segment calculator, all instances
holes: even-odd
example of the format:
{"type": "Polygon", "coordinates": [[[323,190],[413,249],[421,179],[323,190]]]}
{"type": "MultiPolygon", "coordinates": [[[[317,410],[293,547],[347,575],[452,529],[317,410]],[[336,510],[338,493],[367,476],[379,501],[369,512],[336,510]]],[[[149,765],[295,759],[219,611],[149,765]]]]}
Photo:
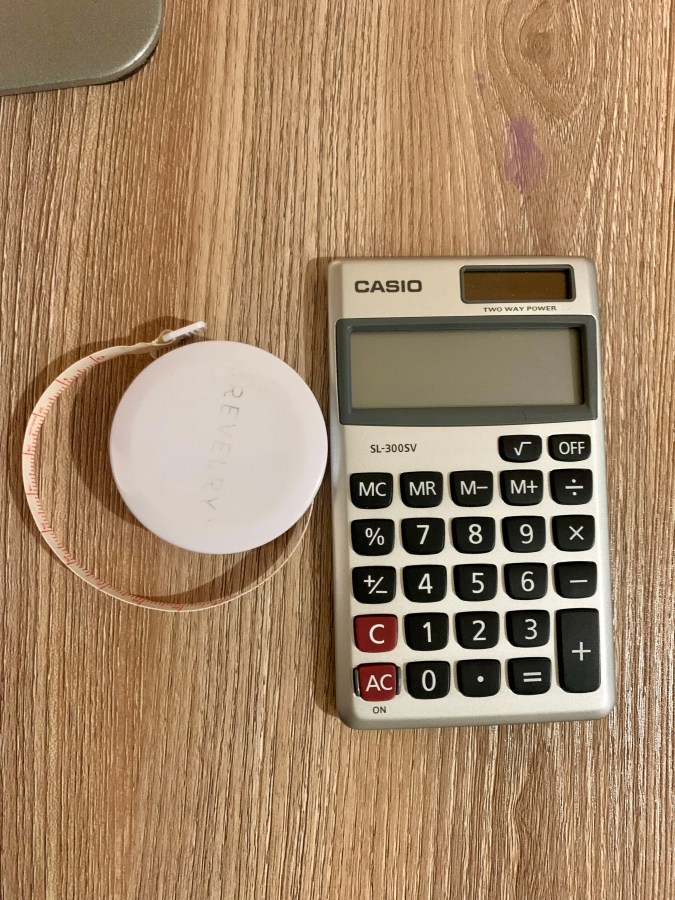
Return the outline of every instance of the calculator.
{"type": "Polygon", "coordinates": [[[605,716],[614,706],[615,689],[597,293],[594,263],[581,258],[347,259],[331,263],[328,276],[331,445],[334,554],[334,607],[337,707],[343,721],[354,728],[401,728],[590,719],[605,716]]]}

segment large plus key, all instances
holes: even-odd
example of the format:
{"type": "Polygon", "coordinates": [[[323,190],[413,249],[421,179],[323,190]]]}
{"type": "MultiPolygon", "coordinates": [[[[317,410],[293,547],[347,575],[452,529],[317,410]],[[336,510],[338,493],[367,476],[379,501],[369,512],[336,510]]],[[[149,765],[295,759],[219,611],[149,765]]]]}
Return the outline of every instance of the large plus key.
{"type": "Polygon", "coordinates": [[[557,612],[558,640],[558,666],[560,686],[566,691],[573,693],[581,693],[595,691],[600,687],[600,677],[599,615],[596,609],[570,609],[557,612]]]}

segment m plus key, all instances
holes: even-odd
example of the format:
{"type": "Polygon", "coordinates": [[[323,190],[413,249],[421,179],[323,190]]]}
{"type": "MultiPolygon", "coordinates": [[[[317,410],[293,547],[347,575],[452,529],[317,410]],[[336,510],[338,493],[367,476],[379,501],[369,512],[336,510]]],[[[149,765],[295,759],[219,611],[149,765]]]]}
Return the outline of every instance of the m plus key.
{"type": "Polygon", "coordinates": [[[543,475],[541,471],[531,470],[502,471],[500,479],[502,498],[506,504],[520,506],[539,504],[543,497],[543,475]]]}

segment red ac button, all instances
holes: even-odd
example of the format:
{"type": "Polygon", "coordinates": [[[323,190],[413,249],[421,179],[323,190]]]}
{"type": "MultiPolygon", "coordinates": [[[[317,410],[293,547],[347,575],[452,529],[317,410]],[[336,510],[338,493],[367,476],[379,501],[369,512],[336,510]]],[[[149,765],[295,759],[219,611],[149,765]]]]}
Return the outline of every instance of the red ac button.
{"type": "Polygon", "coordinates": [[[376,615],[372,616],[359,616],[354,619],[354,630],[356,646],[359,650],[370,653],[385,652],[392,650],[397,645],[397,617],[393,615],[376,615]]]}
{"type": "Polygon", "coordinates": [[[359,693],[362,699],[366,701],[378,701],[389,700],[395,697],[397,692],[397,667],[393,664],[387,663],[385,664],[368,664],[359,666],[357,670],[359,693]]]}

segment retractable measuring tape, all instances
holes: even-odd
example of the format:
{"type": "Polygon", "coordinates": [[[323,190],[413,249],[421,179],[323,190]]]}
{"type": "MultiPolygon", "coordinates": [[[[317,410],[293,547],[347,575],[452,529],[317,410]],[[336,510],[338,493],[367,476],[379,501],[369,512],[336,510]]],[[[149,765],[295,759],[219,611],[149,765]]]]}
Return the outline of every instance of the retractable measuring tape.
{"type": "Polygon", "coordinates": [[[300,531],[274,569],[237,594],[192,604],[144,596],[113,586],[78,560],[55,531],[40,494],[36,452],[42,428],[57,400],[92,369],[121,356],[158,353],[207,330],[204,321],[160,334],[154,341],[101,349],[72,364],[50,384],[39,399],[29,419],[22,447],[23,484],[29,508],[42,536],[55,555],[80,579],[107,595],[137,606],[173,611],[206,609],[233,600],[258,589],[280,571],[301,543],[309,525],[313,500],[323,477],[327,456],[326,428],[318,403],[301,377],[283,361],[259,348],[234,342],[208,341],[184,346],[158,358],[135,378],[118,407],[111,431],[110,452],[113,475],[125,503],[138,520],[159,537],[185,549],[212,554],[234,554],[261,547],[298,525],[300,531]]]}

